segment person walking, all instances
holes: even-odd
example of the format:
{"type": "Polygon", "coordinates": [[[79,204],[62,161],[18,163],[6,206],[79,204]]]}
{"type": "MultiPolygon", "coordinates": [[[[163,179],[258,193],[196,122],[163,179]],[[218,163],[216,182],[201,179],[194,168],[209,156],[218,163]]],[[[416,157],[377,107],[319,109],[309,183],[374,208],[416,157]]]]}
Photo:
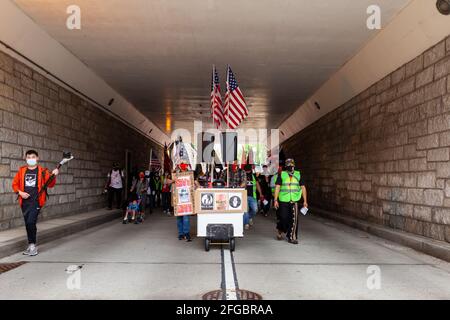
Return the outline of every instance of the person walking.
{"type": "Polygon", "coordinates": [[[257,192],[262,196],[262,191],[259,183],[257,179],[255,174],[253,173],[253,169],[251,164],[247,164],[244,166],[246,177],[246,185],[247,195],[248,211],[244,213],[244,227],[246,231],[252,226],[254,222],[253,220],[256,215],[258,208],[257,196],[257,192]]]}
{"type": "Polygon", "coordinates": [[[113,201],[115,197],[116,203],[116,208],[120,210],[122,203],[122,197],[124,182],[125,177],[122,169],[120,168],[118,163],[113,163],[113,167],[107,176],[107,181],[105,185],[105,191],[108,196],[108,210],[112,210],[113,201]]]}
{"type": "Polygon", "coordinates": [[[299,171],[295,169],[295,163],[293,159],[287,159],[285,163],[285,170],[278,175],[274,198],[274,207],[279,210],[279,220],[277,226],[278,233],[276,238],[281,241],[285,232],[286,238],[290,244],[298,244],[298,222],[299,202],[303,196],[303,207],[308,208],[306,187],[299,171]]]}
{"type": "MultiPolygon", "coordinates": [[[[29,247],[23,252],[24,255],[35,256],[38,254],[38,250],[36,246],[37,240],[37,220],[41,209],[45,204],[47,196],[47,191],[42,189],[49,180],[51,176],[47,168],[42,167],[38,165],[39,156],[36,150],[28,150],[25,155],[26,165],[19,168],[12,182],[12,189],[17,194],[19,203],[24,217],[29,247]]],[[[49,188],[53,188],[56,183],[56,179],[52,179],[47,186],[49,188]]],[[[59,169],[55,169],[51,172],[56,177],[59,173],[59,169]]]]}
{"type": "MultiPolygon", "coordinates": [[[[191,242],[192,240],[190,234],[190,217],[189,215],[186,215],[182,216],[177,216],[177,220],[178,238],[180,240],[186,240],[187,242],[191,242]]],[[[184,161],[180,163],[180,165],[176,168],[176,172],[188,172],[189,165],[185,162],[184,161]]],[[[171,182],[175,183],[175,180],[171,182]]]]}
{"type": "Polygon", "coordinates": [[[155,208],[158,207],[162,206],[162,180],[160,175],[159,172],[155,172],[154,179],[154,185],[155,189],[154,196],[154,200],[155,208]]]}
{"type": "Polygon", "coordinates": [[[260,196],[261,207],[264,215],[266,217],[268,216],[272,197],[271,186],[270,188],[271,178],[272,178],[268,170],[268,166],[264,164],[262,173],[258,176],[258,181],[261,189],[262,195],[262,197],[260,196]]]}
{"type": "Polygon", "coordinates": [[[161,184],[162,186],[161,191],[163,212],[169,216],[171,216],[171,188],[173,180],[172,182],[171,176],[169,172],[165,172],[162,178],[161,184]]]}
{"type": "Polygon", "coordinates": [[[148,207],[150,215],[152,213],[153,205],[152,186],[152,179],[150,170],[146,170],[148,171],[145,171],[145,185],[146,189],[145,206],[145,211],[148,207]]]}

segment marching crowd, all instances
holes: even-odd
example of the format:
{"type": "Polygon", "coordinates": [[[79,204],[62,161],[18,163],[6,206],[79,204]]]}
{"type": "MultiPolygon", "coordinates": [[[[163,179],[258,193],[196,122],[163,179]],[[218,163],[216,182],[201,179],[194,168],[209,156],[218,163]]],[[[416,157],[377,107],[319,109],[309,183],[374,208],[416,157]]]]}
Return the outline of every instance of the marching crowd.
{"type": "MultiPolygon", "coordinates": [[[[308,206],[306,189],[299,170],[295,170],[295,163],[293,159],[286,159],[283,170],[281,166],[275,175],[270,175],[267,166],[263,166],[262,172],[255,174],[253,166],[249,164],[240,166],[235,162],[229,167],[214,173],[214,187],[243,188],[247,189],[248,211],[244,213],[243,222],[246,230],[250,229],[257,212],[261,212],[264,216],[268,216],[271,207],[276,208],[277,222],[277,240],[286,239],[289,243],[298,244],[298,212],[306,213],[308,206]]],[[[125,175],[118,163],[114,163],[112,169],[108,172],[105,187],[105,192],[108,196],[108,209],[112,210],[114,199],[117,208],[125,211],[123,220],[124,224],[132,223],[137,224],[144,222],[146,212],[152,213],[154,208],[162,207],[164,213],[171,216],[173,211],[171,196],[173,181],[170,172],[165,172],[161,175],[157,170],[141,172],[135,170],[130,176],[130,180],[125,184],[125,175]],[[126,201],[122,202],[122,194],[126,194],[126,201]],[[124,190],[126,185],[130,186],[129,190],[124,190]]],[[[59,173],[59,166],[51,172],[38,164],[39,160],[38,152],[34,150],[28,150],[25,154],[25,165],[21,166],[15,176],[12,183],[12,190],[16,193],[20,207],[23,212],[29,245],[23,253],[30,256],[38,255],[36,244],[37,231],[36,224],[41,208],[45,205],[48,195],[47,189],[55,187],[56,177],[59,173]]],[[[189,216],[177,216],[178,240],[191,241],[189,216]]],[[[195,181],[195,187],[209,187],[208,178],[202,170],[200,165],[194,173],[195,181]]],[[[176,166],[175,172],[183,172],[188,171],[189,165],[183,162],[176,166]]]]}
{"type": "MultiPolygon", "coordinates": [[[[245,188],[247,192],[248,210],[244,214],[243,221],[245,230],[249,230],[253,226],[255,218],[258,212],[267,217],[272,207],[276,210],[277,222],[277,240],[286,239],[289,243],[298,244],[298,211],[304,212],[299,208],[299,204],[303,198],[302,207],[307,208],[306,189],[299,171],[295,169],[295,163],[292,158],[285,161],[284,171],[281,166],[276,174],[270,174],[266,165],[262,166],[262,172],[256,172],[251,164],[239,165],[236,161],[227,168],[214,173],[215,186],[224,186],[228,183],[228,188],[245,188]]],[[[113,200],[116,199],[116,207],[125,210],[123,224],[133,223],[138,224],[144,222],[146,212],[151,213],[156,208],[161,208],[166,215],[171,216],[173,212],[171,197],[173,185],[173,181],[170,172],[161,173],[157,170],[137,172],[131,175],[130,186],[126,193],[128,198],[122,204],[122,196],[125,183],[125,175],[116,162],[107,176],[107,182],[105,186],[105,191],[108,195],[108,209],[112,210],[113,200]]],[[[179,240],[191,241],[189,216],[177,217],[178,236],[179,240]]],[[[203,171],[201,166],[197,166],[194,173],[195,187],[208,187],[208,177],[203,171]]],[[[188,171],[190,166],[186,163],[181,163],[176,167],[175,172],[188,171]]]]}

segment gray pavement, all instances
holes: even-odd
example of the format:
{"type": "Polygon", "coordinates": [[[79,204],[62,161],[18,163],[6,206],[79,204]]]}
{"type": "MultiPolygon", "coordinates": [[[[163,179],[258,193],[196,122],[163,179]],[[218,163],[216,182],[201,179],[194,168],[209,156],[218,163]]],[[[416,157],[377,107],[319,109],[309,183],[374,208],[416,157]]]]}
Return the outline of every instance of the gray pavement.
{"type": "MultiPolygon", "coordinates": [[[[191,244],[177,239],[175,218],[166,217],[159,211],[149,216],[143,225],[123,225],[118,221],[110,222],[40,246],[41,253],[35,257],[25,257],[19,254],[2,259],[0,263],[22,261],[28,261],[28,263],[0,275],[0,299],[200,299],[205,292],[220,289],[222,278],[221,247],[213,247],[210,252],[204,252],[202,239],[196,237],[191,244]],[[67,279],[71,277],[65,270],[71,265],[82,266],[80,270],[80,288],[71,290],[67,286],[67,279]]],[[[238,287],[259,293],[266,299],[450,299],[450,264],[347,226],[312,216],[301,217],[301,240],[298,246],[274,239],[274,218],[258,216],[255,220],[255,225],[243,239],[239,239],[234,257],[238,287]],[[380,269],[380,289],[369,289],[367,268],[374,265],[380,269]]],[[[195,235],[195,216],[191,227],[195,235]]]]}

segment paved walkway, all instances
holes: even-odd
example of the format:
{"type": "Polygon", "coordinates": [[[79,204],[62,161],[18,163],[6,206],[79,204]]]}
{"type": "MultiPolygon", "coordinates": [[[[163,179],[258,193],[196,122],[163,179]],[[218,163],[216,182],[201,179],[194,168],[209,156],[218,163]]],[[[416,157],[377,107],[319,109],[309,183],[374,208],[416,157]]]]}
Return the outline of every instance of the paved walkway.
{"type": "Polygon", "coordinates": [[[247,233],[245,238],[237,241],[236,250],[233,255],[219,247],[213,247],[210,252],[204,252],[202,239],[196,237],[192,243],[177,240],[175,219],[156,212],[149,216],[143,225],[123,225],[117,220],[41,245],[39,256],[29,258],[18,254],[2,259],[0,263],[23,261],[29,262],[0,276],[0,299],[200,299],[204,293],[221,288],[223,276],[226,283],[237,280],[238,287],[259,293],[265,299],[450,299],[450,264],[407,248],[337,223],[310,216],[301,218],[301,243],[297,246],[274,240],[274,218],[257,217],[254,228],[247,233]],[[380,270],[380,289],[368,289],[368,266],[380,270]],[[68,278],[72,288],[77,286],[77,280],[66,272],[70,265],[81,266],[80,272],[71,275],[80,275],[80,289],[69,290],[67,286],[68,278]],[[234,263],[234,273],[227,269],[227,263],[234,263]]]}

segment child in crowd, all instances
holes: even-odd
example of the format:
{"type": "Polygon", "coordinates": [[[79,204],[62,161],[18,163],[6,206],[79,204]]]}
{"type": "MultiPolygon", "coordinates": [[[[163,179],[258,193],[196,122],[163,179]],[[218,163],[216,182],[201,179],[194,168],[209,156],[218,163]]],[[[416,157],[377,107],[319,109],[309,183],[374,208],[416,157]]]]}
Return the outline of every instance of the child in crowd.
{"type": "Polygon", "coordinates": [[[123,220],[123,224],[126,224],[130,222],[130,221],[135,223],[136,224],[140,223],[141,222],[140,211],[140,207],[139,200],[136,194],[131,192],[130,196],[129,203],[127,207],[125,216],[123,220]]]}

